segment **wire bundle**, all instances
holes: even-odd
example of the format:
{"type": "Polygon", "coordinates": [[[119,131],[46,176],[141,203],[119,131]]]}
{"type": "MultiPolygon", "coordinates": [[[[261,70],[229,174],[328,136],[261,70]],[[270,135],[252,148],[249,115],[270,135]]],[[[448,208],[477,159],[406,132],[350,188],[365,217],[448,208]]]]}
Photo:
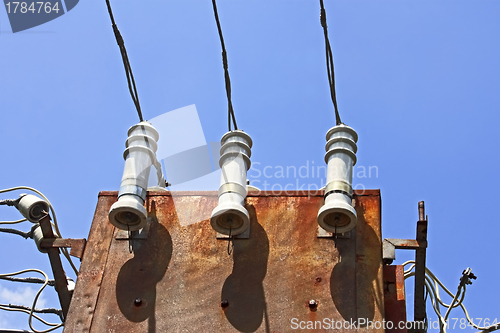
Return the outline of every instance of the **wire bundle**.
{"type": "MultiPolygon", "coordinates": [[[[63,326],[63,323],[49,323],[33,313],[49,313],[56,314],[60,317],[62,322],[62,310],[49,308],[47,309],[36,309],[36,304],[41,293],[44,289],[49,283],[49,279],[46,273],[40,270],[36,269],[27,269],[21,271],[5,274],[0,274],[0,279],[7,279],[13,276],[18,275],[29,272],[35,272],[41,274],[44,278],[43,283],[41,287],[38,291],[35,296],[31,307],[26,307],[26,306],[7,304],[9,305],[0,304],[0,310],[22,312],[29,314],[29,318],[28,321],[30,329],[34,332],[39,333],[46,333],[54,330],[58,328],[63,326]],[[51,328],[43,330],[36,330],[33,326],[32,319],[34,318],[51,328]]],[[[31,278],[27,278],[23,279],[13,279],[11,281],[40,283],[39,279],[31,278]]]]}
{"type": "MultiPolygon", "coordinates": [[[[463,283],[462,278],[456,294],[454,294],[448,289],[444,285],[426,266],[425,273],[425,281],[426,293],[430,295],[433,308],[440,322],[440,332],[446,333],[447,326],[446,322],[450,314],[451,310],[460,306],[462,309],[469,324],[473,327],[483,332],[491,332],[500,329],[500,323],[495,325],[484,327],[479,326],[473,323],[463,303],[465,297],[466,287],[467,283],[463,283]],[[439,291],[440,287],[453,299],[450,304],[446,304],[441,298],[439,291]],[[443,317],[441,313],[440,306],[441,306],[447,309],[443,317]]],[[[412,265],[408,269],[404,271],[404,278],[406,279],[415,275],[413,271],[415,267],[415,261],[406,261],[402,266],[412,265]]]]}
{"type": "MultiPolygon", "coordinates": [[[[52,226],[54,227],[56,236],[62,238],[59,228],[56,215],[52,205],[48,199],[44,194],[37,190],[33,188],[25,186],[17,186],[19,187],[7,188],[9,189],[0,190],[0,194],[3,193],[19,190],[28,190],[33,192],[39,195],[46,201],[49,206],[50,211],[52,215],[53,222],[51,222],[52,226]]],[[[74,264],[71,258],[67,249],[62,247],[61,251],[66,259],[67,259],[69,263],[76,275],[78,275],[78,270],[74,264]]],[[[9,224],[20,223],[26,221],[26,219],[23,219],[15,221],[4,221],[0,222],[0,224],[9,224]]],[[[20,235],[24,237],[24,235],[22,235],[18,232],[12,232],[20,235]]],[[[29,236],[24,238],[30,237],[29,236]]]]}
{"type": "MultiPolygon", "coordinates": [[[[22,305],[8,304],[0,304],[0,310],[23,312],[29,314],[29,326],[32,331],[38,333],[46,333],[54,330],[64,325],[62,322],[63,318],[62,310],[50,308],[46,309],[36,309],[36,303],[41,293],[47,285],[54,286],[55,284],[54,280],[50,280],[45,272],[37,269],[28,269],[17,272],[5,274],[0,274],[0,279],[15,282],[41,283],[42,287],[38,291],[35,296],[32,306],[28,307],[22,305]],[[49,323],[34,313],[49,313],[58,315],[61,319],[61,323],[49,323]],[[35,272],[43,275],[43,279],[30,277],[24,278],[20,278],[12,277],[27,272],[35,272]],[[32,319],[34,318],[51,328],[44,330],[37,330],[33,328],[32,319]]],[[[62,237],[59,228],[56,215],[53,206],[45,195],[39,191],[33,188],[25,186],[16,187],[0,190],[0,193],[4,193],[19,190],[28,190],[34,192],[43,198],[48,205],[51,213],[53,222],[50,223],[54,228],[54,234],[58,237],[62,237]]],[[[15,229],[0,228],[0,232],[5,232],[19,235],[25,238],[32,238],[33,234],[34,228],[38,227],[38,224],[34,224],[30,232],[26,233],[15,229]]],[[[66,248],[61,248],[61,252],[68,261],[74,272],[78,277],[78,270],[74,264],[66,248]]],[[[1,221],[0,224],[7,224],[11,225],[23,222],[27,220],[26,218],[14,221],[1,221]]],[[[17,200],[2,200],[1,202],[11,206],[8,202],[17,200]]]]}

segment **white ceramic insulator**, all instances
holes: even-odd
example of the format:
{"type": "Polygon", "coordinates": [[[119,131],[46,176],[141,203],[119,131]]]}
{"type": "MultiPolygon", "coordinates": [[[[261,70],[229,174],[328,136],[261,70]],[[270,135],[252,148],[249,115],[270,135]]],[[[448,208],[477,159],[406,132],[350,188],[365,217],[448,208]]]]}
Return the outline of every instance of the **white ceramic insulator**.
{"type": "Polygon", "coordinates": [[[47,202],[36,196],[31,194],[21,194],[18,202],[16,205],[16,207],[19,211],[29,222],[37,223],[45,214],[42,212],[49,213],[49,206],[47,202]]]}
{"type": "Polygon", "coordinates": [[[224,234],[238,235],[243,232],[248,228],[250,221],[248,212],[244,207],[245,200],[247,193],[247,173],[251,164],[250,160],[252,143],[250,136],[241,130],[227,132],[221,139],[221,144],[219,164],[221,168],[221,178],[219,192],[218,205],[212,213],[211,222],[213,228],[217,231],[224,234]],[[235,223],[228,222],[228,218],[233,219],[235,223]]]}
{"type": "Polygon", "coordinates": [[[328,131],[326,136],[327,142],[325,148],[326,149],[325,160],[327,164],[327,183],[325,189],[325,203],[318,213],[318,223],[326,230],[331,232],[342,233],[349,231],[355,227],[357,219],[356,212],[352,206],[352,184],[353,168],[356,163],[357,141],[358,137],[356,132],[349,126],[343,124],[333,127],[328,131]]]}
{"type": "Polygon", "coordinates": [[[41,247],[41,242],[43,239],[43,233],[40,225],[37,225],[33,231],[33,240],[34,240],[39,251],[43,253],[48,253],[48,249],[44,248],[41,247]]]}
{"type": "Polygon", "coordinates": [[[156,159],[155,154],[157,150],[157,142],[159,138],[159,135],[155,128],[148,122],[142,122],[130,128],[128,132],[128,138],[126,142],[126,148],[124,152],[125,165],[121,183],[121,187],[132,185],[139,187],[146,191],[147,188],[150,170],[150,169],[156,159]]]}
{"type": "Polygon", "coordinates": [[[125,165],[118,197],[118,201],[110,208],[109,219],[112,224],[121,229],[131,231],[138,230],[145,226],[147,219],[147,215],[146,210],[143,206],[146,198],[149,175],[151,167],[156,160],[157,143],[159,135],[155,128],[147,121],[143,121],[138,124],[131,127],[128,132],[128,138],[126,142],[126,148],[124,152],[125,165]]]}

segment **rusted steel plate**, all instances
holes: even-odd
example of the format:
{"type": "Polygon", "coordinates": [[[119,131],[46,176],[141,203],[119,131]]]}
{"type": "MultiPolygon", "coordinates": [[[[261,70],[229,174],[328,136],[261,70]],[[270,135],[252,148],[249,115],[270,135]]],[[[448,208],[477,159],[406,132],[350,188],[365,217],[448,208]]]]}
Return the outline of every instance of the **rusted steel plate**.
{"type": "Polygon", "coordinates": [[[84,239],[71,239],[55,238],[47,239],[43,238],[40,244],[42,248],[62,248],[62,247],[66,248],[70,248],[70,255],[81,259],[85,248],[86,240],[84,239]]]}
{"type": "Polygon", "coordinates": [[[416,249],[422,246],[425,247],[427,246],[426,241],[423,245],[416,241],[417,240],[407,239],[386,239],[397,249],[416,249]]]}
{"type": "Polygon", "coordinates": [[[390,333],[406,333],[407,331],[406,326],[399,326],[399,323],[406,323],[407,318],[406,315],[405,290],[404,277],[404,267],[401,265],[393,265],[389,266],[384,266],[384,288],[385,320],[394,324],[392,329],[388,328],[385,332],[390,333]]]}
{"type": "Polygon", "coordinates": [[[100,196],[98,202],[91,228],[88,239],[89,251],[85,251],[80,268],[78,276],[75,290],[73,294],[64,330],[65,333],[82,332],[90,332],[90,328],[94,317],[94,312],[101,286],[102,278],[109,252],[109,248],[112,238],[114,227],[110,224],[106,218],[111,205],[112,201],[116,200],[116,192],[114,198],[107,196],[100,196]]]}
{"type": "MultiPolygon", "coordinates": [[[[283,195],[268,192],[250,193],[246,205],[251,217],[250,238],[234,240],[234,252],[230,257],[227,252],[228,241],[217,239],[208,219],[186,224],[197,216],[208,216],[217,204],[217,194],[212,192],[187,192],[181,193],[149,192],[146,205],[149,216],[153,217],[147,238],[130,241],[117,238],[119,231],[107,232],[97,242],[110,244],[95,312],[87,314],[93,317],[90,332],[290,332],[294,324],[321,321],[322,328],[310,331],[332,331],[327,325],[358,318],[362,314],[367,320],[383,320],[383,289],[380,226],[380,196],[378,191],[365,191],[363,195],[355,195],[359,220],[357,230],[349,239],[337,239],[317,238],[317,213],[323,202],[322,193],[294,191],[283,195]],[[308,306],[308,300],[315,300],[319,306],[313,311],[308,306]],[[221,307],[222,300],[228,300],[227,308],[221,307]]],[[[116,192],[102,192],[92,229],[108,224],[107,217],[109,208],[116,199],[116,192]]],[[[102,256],[102,250],[94,251],[97,240],[89,238],[82,265],[98,251],[102,256]]],[[[80,308],[81,299],[74,300],[71,307],[80,308]]],[[[75,293],[83,287],[78,281],[75,293]]],[[[369,329],[374,332],[380,332],[384,329],[369,329]]],[[[347,327],[338,331],[353,331],[347,327]]]]}

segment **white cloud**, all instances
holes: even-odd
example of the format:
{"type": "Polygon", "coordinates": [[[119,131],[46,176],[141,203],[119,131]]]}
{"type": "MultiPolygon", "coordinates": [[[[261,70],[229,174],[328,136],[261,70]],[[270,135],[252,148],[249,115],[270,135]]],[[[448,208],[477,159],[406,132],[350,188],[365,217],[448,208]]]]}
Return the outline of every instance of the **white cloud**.
{"type": "MultiPolygon", "coordinates": [[[[35,287],[27,285],[18,286],[15,288],[7,288],[0,285],[0,304],[13,304],[31,307],[35,296],[38,290],[41,285],[35,287]]],[[[19,312],[11,312],[0,310],[0,328],[24,327],[27,326],[27,320],[28,316],[25,314],[19,314],[19,312]]],[[[40,296],[37,301],[36,308],[44,308],[46,301],[40,296]]]]}
{"type": "MultiPolygon", "coordinates": [[[[10,289],[0,286],[0,303],[7,304],[11,303],[14,304],[27,306],[31,307],[38,288],[34,288],[30,286],[25,286],[14,289],[10,289]]],[[[45,305],[45,301],[41,295],[38,299],[36,306],[38,308],[43,308],[45,305]]]]}

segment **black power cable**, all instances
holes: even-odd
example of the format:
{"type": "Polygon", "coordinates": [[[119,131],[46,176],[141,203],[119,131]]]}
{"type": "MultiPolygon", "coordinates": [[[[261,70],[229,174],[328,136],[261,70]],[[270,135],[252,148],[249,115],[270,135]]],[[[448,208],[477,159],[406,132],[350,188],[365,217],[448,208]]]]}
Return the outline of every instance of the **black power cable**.
{"type": "Polygon", "coordinates": [[[31,238],[33,238],[33,228],[32,230],[28,232],[24,232],[16,229],[4,228],[0,228],[0,232],[15,234],[16,234],[26,239],[31,238]]]}
{"type": "Polygon", "coordinates": [[[216,21],[222,49],[222,56],[224,72],[225,80],[225,84],[227,96],[228,104],[228,127],[231,132],[231,120],[232,120],[235,130],[238,130],[236,122],[232,103],[231,98],[231,86],[228,68],[227,55],[221,27],[218,15],[216,0],[212,0],[213,7],[215,19],[216,21]]]}
{"type": "Polygon", "coordinates": [[[20,198],[16,199],[8,199],[0,200],[0,205],[15,206],[20,199],[20,198]]]}
{"type": "Polygon", "coordinates": [[[335,79],[333,57],[330,42],[329,42],[327,25],[326,12],[324,7],[323,0],[320,0],[321,11],[320,14],[320,21],[323,28],[325,40],[326,60],[328,79],[330,88],[331,98],[334,106],[336,121],[336,125],[342,124],[339,113],[337,103],[335,87],[335,79]]]}
{"type": "Polygon", "coordinates": [[[111,7],[109,0],[106,0],[106,2],[116,40],[121,52],[123,62],[127,78],[128,85],[130,93],[138,113],[140,121],[142,122],[143,118],[141,109],[139,101],[139,98],[132,70],[124,43],[124,41],[119,30],[116,26],[111,7]]]}
{"type": "MultiPolygon", "coordinates": [[[[8,276],[0,276],[0,280],[5,280],[15,282],[31,283],[40,284],[44,284],[47,280],[40,278],[36,278],[32,277],[20,278],[8,276]]],[[[55,280],[48,280],[47,285],[51,286],[55,286],[55,280]]]]}

